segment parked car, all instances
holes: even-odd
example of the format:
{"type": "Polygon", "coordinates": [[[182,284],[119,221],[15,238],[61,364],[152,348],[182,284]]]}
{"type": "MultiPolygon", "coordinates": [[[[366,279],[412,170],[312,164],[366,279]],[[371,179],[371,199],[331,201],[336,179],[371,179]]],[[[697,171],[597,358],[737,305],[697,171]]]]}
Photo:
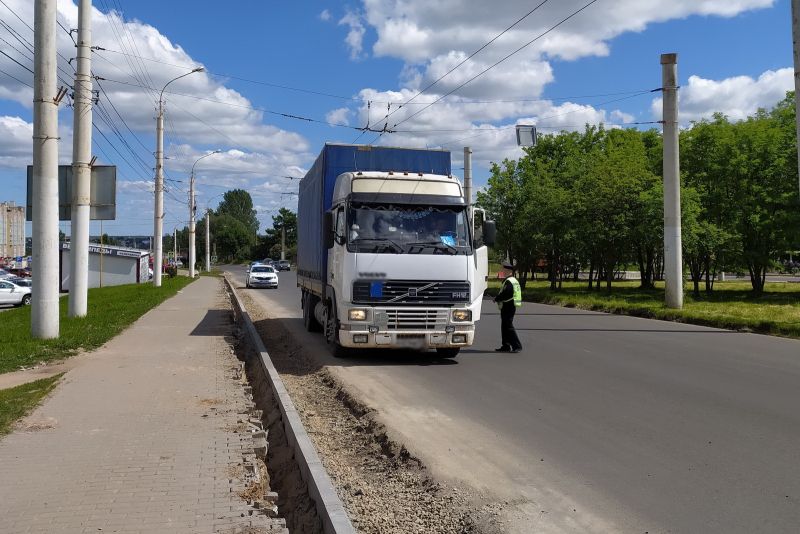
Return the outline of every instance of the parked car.
{"type": "Polygon", "coordinates": [[[4,269],[0,269],[0,279],[4,279],[11,278],[13,275],[4,269]]]}
{"type": "Polygon", "coordinates": [[[25,306],[30,305],[31,301],[31,296],[32,288],[20,286],[12,282],[8,279],[4,279],[0,281],[0,304],[6,305],[25,306]]]}
{"type": "Polygon", "coordinates": [[[277,270],[282,271],[290,271],[291,267],[290,261],[286,260],[280,260],[277,265],[277,270]]]}
{"type": "Polygon", "coordinates": [[[9,273],[18,277],[26,278],[30,278],[31,277],[31,273],[30,269],[26,268],[13,268],[8,270],[9,273]]]}
{"type": "Polygon", "coordinates": [[[14,277],[6,279],[13,283],[19,286],[26,287],[32,287],[32,282],[31,278],[15,277],[14,277]]]}
{"type": "Polygon", "coordinates": [[[250,267],[247,275],[246,284],[246,288],[257,287],[278,288],[278,276],[274,268],[270,266],[261,264],[257,264],[250,267]]]}

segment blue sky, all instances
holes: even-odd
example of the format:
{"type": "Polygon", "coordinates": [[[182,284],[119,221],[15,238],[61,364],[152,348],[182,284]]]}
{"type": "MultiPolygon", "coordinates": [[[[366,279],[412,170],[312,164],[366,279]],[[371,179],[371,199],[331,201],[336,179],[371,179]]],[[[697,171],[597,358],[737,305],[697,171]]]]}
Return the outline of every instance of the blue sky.
{"type": "MultiPolygon", "coordinates": [[[[656,94],[632,94],[660,86],[659,53],[678,52],[682,119],[685,125],[720,110],[737,119],[776,102],[792,84],[789,0],[600,0],[546,36],[413,118],[402,120],[449,91],[586,4],[588,0],[552,0],[408,105],[397,107],[539,3],[509,0],[499,9],[492,4],[452,0],[367,0],[346,2],[231,2],[220,10],[218,3],[183,0],[95,0],[94,43],[108,50],[95,52],[92,71],[104,78],[101,104],[110,117],[105,121],[95,112],[95,122],[111,143],[97,136],[96,153],[101,162],[118,165],[118,219],[103,226],[109,234],[147,234],[151,232],[155,97],[140,85],[159,87],[191,66],[203,65],[209,73],[193,75],[170,86],[175,94],[167,94],[167,187],[165,232],[184,225],[188,215],[185,205],[188,171],[195,160],[213,148],[223,151],[198,164],[198,206],[215,206],[224,190],[239,186],[252,192],[263,227],[280,206],[295,207],[296,182],[283,177],[303,175],[325,141],[376,143],[409,146],[443,146],[453,151],[454,169],[461,166],[461,146],[472,145],[478,185],[485,182],[490,162],[520,155],[514,143],[513,124],[536,121],[545,133],[600,122],[616,124],[660,119],[656,94]],[[390,125],[407,132],[380,136],[357,132],[370,116],[371,125],[382,125],[391,101],[390,125]],[[343,125],[338,127],[273,115],[264,109],[343,125]],[[285,86],[279,88],[238,78],[285,86]]],[[[0,200],[25,201],[25,166],[30,160],[31,89],[7,76],[30,83],[31,74],[1,55],[0,94],[0,200]]],[[[32,25],[31,0],[4,0],[0,17],[26,41],[33,35],[11,11],[32,25]]],[[[72,109],[62,105],[60,116],[62,163],[71,159],[72,109]]],[[[23,45],[5,28],[0,28],[0,49],[29,66],[23,45]]],[[[59,19],[69,28],[76,24],[76,7],[72,1],[59,1],[59,19]]],[[[75,54],[68,36],[59,29],[59,51],[67,58],[75,54]]]]}

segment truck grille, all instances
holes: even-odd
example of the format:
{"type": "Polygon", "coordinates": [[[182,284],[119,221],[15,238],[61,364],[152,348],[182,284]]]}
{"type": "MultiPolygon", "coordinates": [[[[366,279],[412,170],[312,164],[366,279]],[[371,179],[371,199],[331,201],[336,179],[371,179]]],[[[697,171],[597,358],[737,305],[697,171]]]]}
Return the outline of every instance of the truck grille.
{"type": "Polygon", "coordinates": [[[444,330],[447,324],[448,318],[448,310],[419,310],[397,309],[389,309],[387,310],[376,310],[376,323],[383,328],[382,320],[382,316],[385,316],[386,320],[385,328],[389,330],[444,330]]]}
{"type": "Polygon", "coordinates": [[[361,304],[378,304],[382,303],[404,305],[436,304],[445,305],[470,302],[470,283],[465,281],[440,281],[406,280],[368,281],[361,280],[353,283],[353,302],[361,304]]]}

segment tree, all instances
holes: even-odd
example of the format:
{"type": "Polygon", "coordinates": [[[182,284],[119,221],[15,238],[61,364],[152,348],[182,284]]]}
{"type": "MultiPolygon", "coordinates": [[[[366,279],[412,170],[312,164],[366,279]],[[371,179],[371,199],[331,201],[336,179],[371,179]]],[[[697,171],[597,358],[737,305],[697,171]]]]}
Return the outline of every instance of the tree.
{"type": "Polygon", "coordinates": [[[217,255],[227,261],[247,260],[251,254],[251,249],[255,243],[255,235],[245,223],[229,214],[223,213],[212,217],[212,227],[214,243],[216,244],[217,255]]]}
{"type": "Polygon", "coordinates": [[[260,225],[257,217],[257,213],[253,206],[252,198],[247,191],[240,189],[234,189],[224,193],[223,198],[216,211],[216,215],[227,215],[239,220],[250,233],[251,235],[256,236],[260,225]]]}
{"type": "Polygon", "coordinates": [[[280,208],[279,213],[273,216],[273,227],[265,230],[265,236],[268,242],[272,244],[272,248],[277,247],[277,254],[271,251],[274,257],[280,256],[280,248],[282,241],[282,233],[285,228],[285,238],[286,252],[297,243],[297,214],[286,208],[280,208]]]}
{"type": "Polygon", "coordinates": [[[763,291],[767,270],[780,253],[797,244],[800,224],[800,204],[798,198],[793,96],[790,92],[786,98],[770,111],[760,110],[753,116],[734,124],[721,114],[715,115],[713,120],[698,123],[685,135],[687,180],[700,194],[702,208],[700,220],[709,223],[705,227],[709,232],[722,232],[709,241],[717,249],[709,253],[710,263],[705,275],[711,279],[718,263],[737,263],[749,271],[752,288],[756,293],[763,291]],[[730,245],[733,239],[739,244],[732,251],[730,245]]]}

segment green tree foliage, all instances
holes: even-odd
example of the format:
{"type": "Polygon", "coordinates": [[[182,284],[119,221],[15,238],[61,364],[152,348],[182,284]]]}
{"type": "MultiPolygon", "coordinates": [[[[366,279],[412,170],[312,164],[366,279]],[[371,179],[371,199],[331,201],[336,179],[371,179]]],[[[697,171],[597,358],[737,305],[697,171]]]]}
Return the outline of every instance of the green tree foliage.
{"type": "MultiPolygon", "coordinates": [[[[478,202],[498,224],[498,248],[515,262],[522,283],[530,270],[545,270],[554,290],[568,272],[589,271],[589,286],[604,280],[609,288],[617,270],[633,265],[639,266],[642,287],[650,288],[663,273],[663,225],[662,140],[659,132],[588,127],[581,133],[571,132],[542,136],[536,147],[526,148],[524,157],[493,165],[486,190],[478,193],[478,202]]],[[[716,275],[724,269],[749,271],[753,290],[762,291],[767,270],[784,251],[800,248],[800,205],[798,191],[794,101],[791,93],[771,111],[761,110],[747,120],[733,123],[720,114],[681,132],[682,196],[684,258],[696,292],[704,279],[706,291],[712,291],[716,275]]]]}
{"type": "Polygon", "coordinates": [[[257,217],[257,213],[253,206],[253,202],[250,195],[247,191],[240,189],[234,189],[224,193],[223,198],[216,211],[216,215],[227,215],[240,221],[250,232],[254,236],[256,235],[260,226],[257,217]]]}
{"type": "Polygon", "coordinates": [[[258,243],[255,252],[255,257],[277,259],[281,257],[281,247],[282,231],[285,226],[286,230],[286,258],[292,261],[296,258],[297,226],[297,214],[287,208],[280,208],[277,214],[273,216],[273,224],[271,228],[267,228],[264,235],[259,237],[258,243]]]}
{"type": "Polygon", "coordinates": [[[250,258],[252,249],[255,243],[256,238],[252,228],[248,226],[242,221],[227,213],[222,213],[211,217],[212,225],[213,237],[212,243],[216,243],[216,251],[219,258],[226,261],[246,260],[250,258]]]}
{"type": "Polygon", "coordinates": [[[706,263],[702,273],[707,277],[706,290],[712,289],[709,282],[720,268],[741,268],[749,273],[753,290],[760,293],[764,286],[766,272],[781,253],[797,246],[800,241],[800,202],[798,202],[794,99],[791,93],[770,111],[761,110],[746,120],[733,123],[719,113],[710,121],[698,122],[682,136],[682,155],[686,184],[698,190],[700,209],[698,221],[702,223],[706,263]]]}

